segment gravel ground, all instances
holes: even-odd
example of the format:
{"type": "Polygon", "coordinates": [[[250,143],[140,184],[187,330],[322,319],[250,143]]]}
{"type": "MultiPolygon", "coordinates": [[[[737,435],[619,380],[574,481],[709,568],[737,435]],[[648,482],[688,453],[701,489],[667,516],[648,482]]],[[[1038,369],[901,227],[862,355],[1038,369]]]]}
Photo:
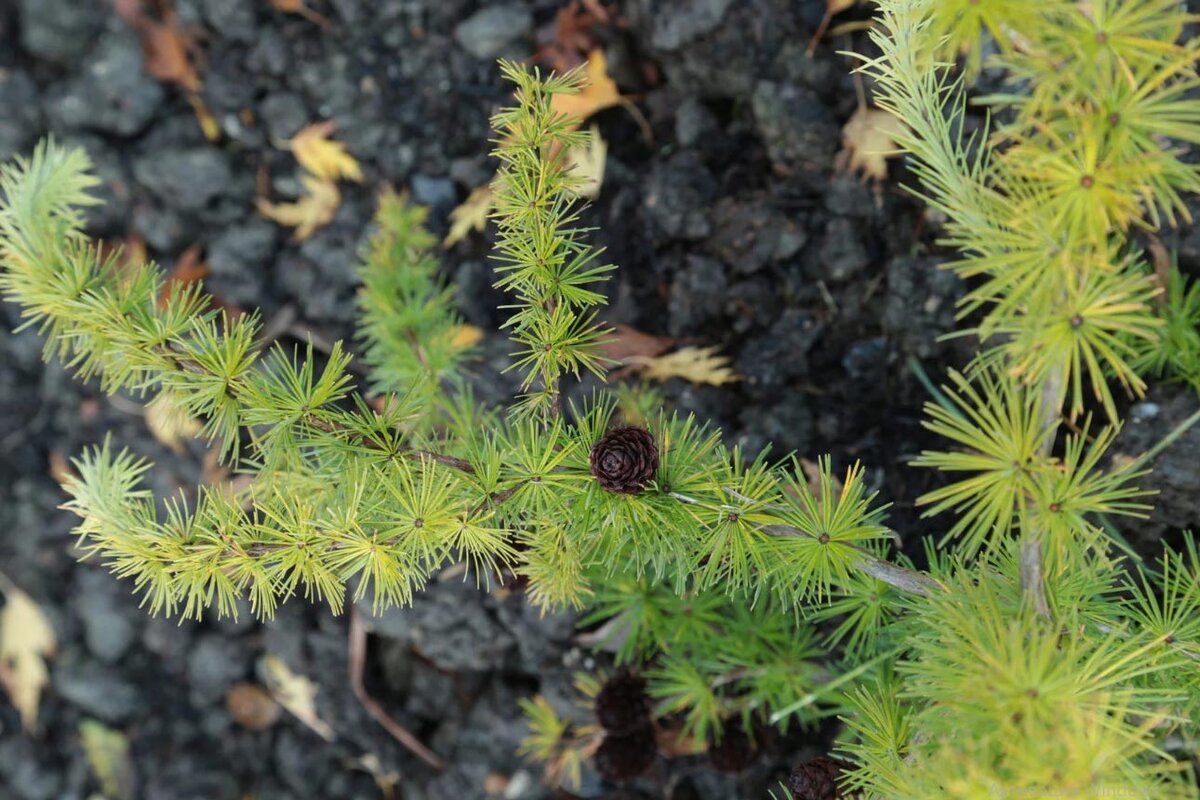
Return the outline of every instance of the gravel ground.
{"type": "MultiPolygon", "coordinates": [[[[952,327],[959,281],[936,266],[950,256],[934,247],[938,223],[898,187],[909,178],[899,163],[881,192],[834,168],[841,127],[857,107],[856,88],[837,49],[864,44],[843,39],[804,53],[826,5],[819,0],[623,0],[623,24],[598,28],[612,74],[649,121],[651,141],[620,107],[595,117],[610,149],[603,194],[587,215],[620,270],[605,318],[656,334],[693,336],[730,354],[744,382],[719,388],[668,384],[669,402],[715,420],[732,443],[864,462],[910,542],[933,528],[914,514],[911,503],[934,479],[903,464],[930,441],[918,425],[924,395],[907,362],[916,356],[934,377],[969,357],[969,343],[937,341],[952,327]]],[[[376,781],[352,762],[367,753],[399,778],[395,796],[407,800],[552,797],[514,752],[525,731],[517,700],[536,692],[562,696],[591,656],[577,647],[570,615],[539,617],[518,594],[486,593],[454,580],[439,582],[410,608],[371,621],[365,681],[382,706],[448,761],[441,773],[422,765],[374,722],[353,694],[347,676],[347,620],[295,601],[267,625],[253,621],[188,623],[148,618],[123,586],[95,566],[77,563],[50,464],[107,435],[159,462],[149,481],[160,495],[195,485],[201,476],[201,446],[174,453],[151,438],[133,403],[110,400],[40,358],[40,340],[30,331],[13,335],[19,311],[5,303],[0,317],[0,568],[47,610],[59,639],[37,737],[22,736],[15,711],[0,703],[0,797],[33,800],[87,798],[96,790],[79,743],[78,722],[90,717],[122,730],[131,743],[141,797],[157,800],[379,798],[376,781]],[[288,715],[260,732],[236,725],[225,701],[232,686],[252,679],[264,653],[276,656],[317,684],[317,710],[334,730],[330,744],[288,715]]],[[[92,234],[114,240],[136,235],[168,269],[192,244],[203,247],[211,290],[223,300],[328,339],[352,331],[355,265],[378,189],[385,184],[406,187],[444,233],[447,213],[490,175],[488,117],[507,98],[493,61],[528,57],[552,30],[557,1],[479,3],[471,0],[310,0],[328,28],[254,0],[174,0],[174,12],[202,50],[200,97],[221,131],[215,144],[204,136],[186,94],[147,75],[137,34],[107,4],[69,0],[0,0],[0,161],[26,151],[46,132],[89,150],[104,181],[105,203],[89,219],[92,234]],[[300,244],[253,210],[263,175],[274,199],[294,197],[300,189],[291,156],[273,144],[322,118],[331,120],[366,174],[362,185],[347,185],[334,222],[300,244]]],[[[717,778],[697,758],[661,763],[643,784],[647,797],[705,800],[760,798],[793,759],[821,751],[828,730],[778,742],[741,778],[717,778]]],[[[1148,550],[1200,520],[1200,432],[1164,457],[1162,508],[1138,536],[1148,550]]],[[[484,237],[477,234],[442,256],[468,321],[490,331],[500,322],[484,237]]],[[[1138,407],[1124,446],[1134,453],[1195,403],[1195,397],[1164,386],[1138,407]]],[[[506,389],[491,379],[507,345],[492,333],[477,369],[497,401],[506,389]]],[[[1170,236],[1193,275],[1200,267],[1200,234],[1185,229],[1170,236]]],[[[583,797],[644,796],[615,793],[589,779],[583,797]]]]}

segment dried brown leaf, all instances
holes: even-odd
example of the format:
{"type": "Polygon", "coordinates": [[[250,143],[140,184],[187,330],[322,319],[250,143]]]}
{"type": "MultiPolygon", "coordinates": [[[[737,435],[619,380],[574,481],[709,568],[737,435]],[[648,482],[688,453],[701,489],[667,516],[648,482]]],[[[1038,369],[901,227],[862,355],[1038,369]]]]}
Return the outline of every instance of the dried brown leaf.
{"type": "Polygon", "coordinates": [[[896,138],[903,135],[906,129],[901,121],[890,112],[864,107],[858,108],[844,126],[842,132],[843,151],[839,156],[839,163],[843,163],[851,170],[880,183],[887,178],[887,158],[897,155],[896,138]]]}
{"type": "Polygon", "coordinates": [[[42,692],[49,678],[46,660],[55,654],[57,643],[54,631],[47,618],[35,602],[0,572],[0,588],[5,598],[5,605],[0,611],[0,682],[19,713],[23,728],[30,733],[37,731],[39,705],[42,692]]]}
{"type": "Polygon", "coordinates": [[[334,733],[330,725],[319,717],[315,707],[316,685],[306,677],[293,673],[283,661],[269,653],[261,658],[258,665],[260,677],[276,701],[328,742],[334,740],[334,733]]]}
{"type": "Polygon", "coordinates": [[[668,354],[644,360],[641,368],[645,377],[653,380],[664,381],[674,378],[681,378],[693,383],[714,385],[718,386],[737,381],[741,378],[730,368],[728,357],[719,354],[717,347],[699,347],[689,346],[668,354]]]}
{"type": "Polygon", "coordinates": [[[255,731],[265,730],[273,725],[280,715],[281,707],[266,689],[256,683],[240,682],[232,686],[226,696],[226,706],[233,720],[244,728],[255,731]]]}
{"type": "Polygon", "coordinates": [[[485,229],[495,202],[494,193],[490,184],[485,184],[474,189],[462,203],[449,213],[450,228],[442,243],[444,248],[448,249],[466,237],[472,230],[481,232],[485,229]]]}
{"type": "Polygon", "coordinates": [[[605,56],[602,49],[598,48],[589,53],[585,70],[586,82],[582,89],[576,94],[557,94],[553,96],[551,108],[558,114],[571,115],[582,121],[602,110],[625,103],[625,99],[620,93],[614,81],[608,76],[605,56]]]}
{"type": "Polygon", "coordinates": [[[623,362],[636,358],[647,359],[660,355],[679,343],[679,339],[672,337],[661,337],[639,331],[627,325],[619,324],[614,326],[611,333],[599,346],[601,354],[614,361],[623,362]]]}

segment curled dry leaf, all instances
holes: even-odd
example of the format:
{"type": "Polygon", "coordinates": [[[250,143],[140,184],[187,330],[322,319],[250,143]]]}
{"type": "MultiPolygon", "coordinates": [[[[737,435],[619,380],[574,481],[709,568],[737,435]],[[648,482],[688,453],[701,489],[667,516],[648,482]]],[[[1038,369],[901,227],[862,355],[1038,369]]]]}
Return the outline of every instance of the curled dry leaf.
{"type": "Polygon", "coordinates": [[[601,137],[598,127],[592,125],[589,131],[588,142],[584,145],[571,148],[567,153],[568,174],[580,181],[577,190],[579,196],[589,199],[595,199],[599,196],[605,172],[608,143],[601,137]]]}
{"type": "Polygon", "coordinates": [[[838,158],[838,164],[871,179],[878,185],[887,177],[886,159],[899,154],[895,140],[907,131],[902,122],[890,112],[860,106],[843,127],[842,140],[843,149],[838,158]]]}
{"type": "Polygon", "coordinates": [[[263,198],[258,199],[256,205],[260,214],[282,225],[295,228],[294,237],[296,241],[303,241],[332,220],[341,202],[341,193],[335,184],[312,175],[303,175],[301,180],[306,192],[296,202],[275,204],[263,198]]]}
{"type": "Polygon", "coordinates": [[[315,706],[315,697],[318,689],[313,682],[303,676],[293,673],[283,661],[273,655],[267,654],[260,659],[258,666],[260,677],[276,701],[320,736],[327,741],[334,740],[334,733],[330,725],[318,716],[315,706]]]}
{"type": "Polygon", "coordinates": [[[621,95],[614,81],[608,76],[605,56],[602,49],[598,48],[589,53],[585,70],[586,80],[584,87],[577,94],[555,94],[552,100],[552,109],[559,114],[576,116],[581,122],[600,111],[626,102],[625,98],[621,95]]]}
{"type": "Polygon", "coordinates": [[[130,754],[129,742],[123,732],[108,727],[97,721],[88,719],[80,722],[79,731],[85,756],[91,769],[102,789],[105,800],[133,800],[137,795],[136,770],[130,754]]]}
{"type": "Polygon", "coordinates": [[[329,137],[336,128],[336,122],[331,120],[308,125],[296,134],[287,144],[302,167],[314,176],[329,181],[335,181],[343,179],[362,183],[363,177],[359,163],[349,153],[343,143],[331,140],[329,137]]]}
{"type": "Polygon", "coordinates": [[[0,572],[0,590],[5,596],[5,605],[0,611],[0,681],[20,716],[23,728],[30,733],[36,731],[39,705],[42,691],[49,679],[46,659],[54,655],[57,643],[53,629],[45,615],[33,600],[0,572]]]}
{"type": "Polygon", "coordinates": [[[707,347],[689,346],[668,354],[641,360],[641,368],[644,376],[649,379],[664,381],[674,378],[681,378],[693,383],[714,385],[718,386],[737,381],[741,378],[730,368],[728,357],[719,354],[717,346],[707,347]]]}
{"type": "Polygon", "coordinates": [[[193,438],[200,433],[203,427],[199,420],[185,412],[165,394],[160,394],[146,406],[145,420],[148,429],[157,441],[178,454],[184,454],[184,440],[193,438]]]}
{"type": "Polygon", "coordinates": [[[482,232],[485,228],[495,204],[494,194],[490,183],[474,188],[466,199],[449,214],[450,228],[442,243],[444,248],[449,249],[468,235],[472,230],[482,232]]]}

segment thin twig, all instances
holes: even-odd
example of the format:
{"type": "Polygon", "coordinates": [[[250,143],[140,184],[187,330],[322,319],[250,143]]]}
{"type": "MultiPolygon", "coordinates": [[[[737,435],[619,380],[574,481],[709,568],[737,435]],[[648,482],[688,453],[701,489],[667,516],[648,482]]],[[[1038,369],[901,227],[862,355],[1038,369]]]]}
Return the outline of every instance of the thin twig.
{"type": "Polygon", "coordinates": [[[424,744],[410,731],[390,716],[366,691],[363,678],[366,649],[366,629],[356,608],[351,606],[349,616],[348,666],[352,691],[368,712],[383,728],[407,749],[434,769],[443,770],[445,765],[442,759],[424,744]]]}

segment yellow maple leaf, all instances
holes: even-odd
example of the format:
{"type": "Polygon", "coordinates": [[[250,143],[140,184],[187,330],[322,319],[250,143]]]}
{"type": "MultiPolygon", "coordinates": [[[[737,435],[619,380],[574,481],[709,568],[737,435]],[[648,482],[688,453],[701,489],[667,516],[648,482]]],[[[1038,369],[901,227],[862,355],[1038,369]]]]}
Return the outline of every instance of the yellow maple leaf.
{"type": "Polygon", "coordinates": [[[599,196],[606,169],[607,143],[601,136],[597,126],[593,125],[590,129],[587,144],[570,148],[566,157],[568,174],[580,181],[577,191],[582,198],[595,199],[599,196]]]}
{"type": "Polygon", "coordinates": [[[852,172],[858,172],[878,183],[886,179],[887,175],[886,159],[899,154],[895,140],[907,131],[902,122],[890,112],[860,106],[843,127],[842,134],[843,151],[838,158],[839,162],[846,165],[852,172]]]}
{"type": "Polygon", "coordinates": [[[297,241],[303,241],[332,220],[340,204],[341,198],[340,191],[332,181],[320,179],[312,175],[304,175],[301,179],[306,192],[297,202],[274,204],[260,197],[256,203],[258,211],[264,216],[282,225],[295,228],[294,237],[297,241]]]}
{"type": "Polygon", "coordinates": [[[291,138],[287,143],[301,166],[316,177],[331,181],[345,179],[361,183],[363,177],[359,163],[349,154],[344,144],[328,138],[336,128],[336,123],[331,120],[308,125],[291,138]]]}
{"type": "Polygon", "coordinates": [[[553,96],[551,103],[552,110],[558,114],[572,116],[581,122],[601,110],[625,103],[615,83],[607,74],[606,59],[602,50],[598,48],[589,53],[585,71],[586,81],[580,92],[573,94],[560,93],[553,96]]]}
{"type": "Polygon", "coordinates": [[[31,598],[0,572],[0,590],[4,594],[6,602],[0,613],[0,681],[19,713],[24,729],[32,733],[37,729],[37,717],[41,693],[48,681],[48,671],[45,659],[54,655],[57,645],[55,634],[46,616],[31,598]]]}
{"type": "Polygon", "coordinates": [[[688,346],[671,353],[650,358],[637,359],[635,363],[640,363],[644,376],[650,379],[664,381],[678,377],[692,382],[719,386],[740,380],[739,376],[730,368],[728,357],[719,354],[717,346],[707,347],[688,346]]]}
{"type": "Polygon", "coordinates": [[[485,184],[472,190],[466,199],[449,214],[450,228],[442,243],[444,248],[448,249],[463,239],[473,230],[483,232],[495,203],[494,193],[490,184],[485,184]]]}
{"type": "Polygon", "coordinates": [[[260,677],[270,693],[278,703],[303,722],[311,729],[327,741],[334,740],[334,732],[330,725],[319,717],[315,707],[316,685],[304,676],[295,674],[283,661],[267,653],[259,662],[260,677]]]}

